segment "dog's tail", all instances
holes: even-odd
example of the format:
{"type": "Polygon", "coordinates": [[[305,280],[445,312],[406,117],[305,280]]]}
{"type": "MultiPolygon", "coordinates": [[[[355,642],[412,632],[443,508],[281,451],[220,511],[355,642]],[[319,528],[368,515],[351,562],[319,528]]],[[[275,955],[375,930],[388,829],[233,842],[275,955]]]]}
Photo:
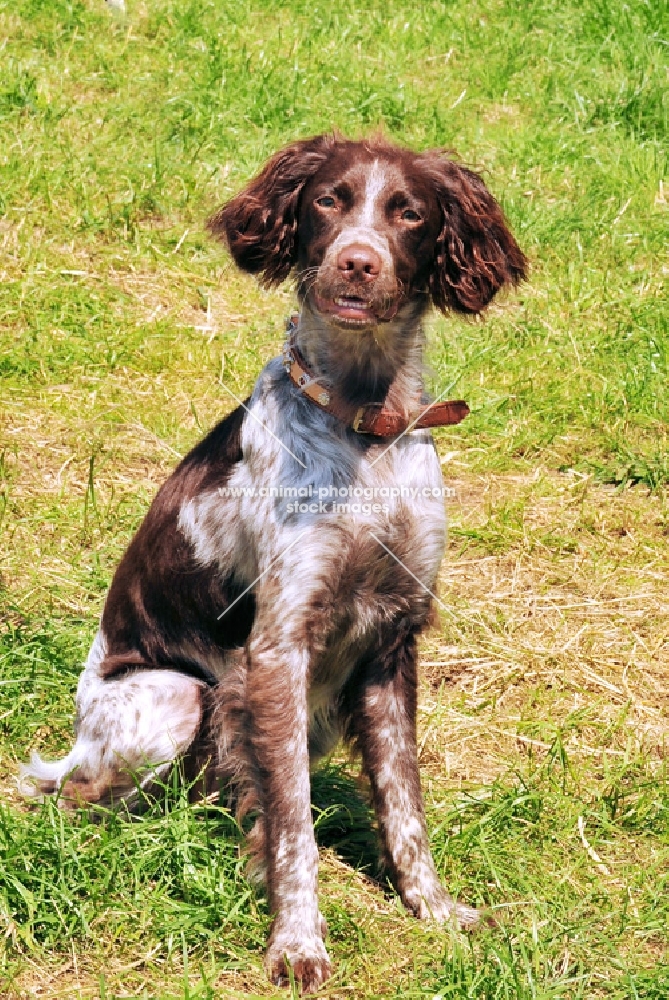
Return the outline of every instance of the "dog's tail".
{"type": "Polygon", "coordinates": [[[21,765],[17,781],[18,789],[21,795],[31,798],[42,799],[46,796],[56,794],[60,789],[64,781],[80,764],[75,748],[63,759],[51,762],[43,760],[39,754],[35,752],[31,753],[30,763],[21,765]]]}
{"type": "Polygon", "coordinates": [[[18,781],[20,791],[26,796],[40,799],[50,795],[57,795],[62,805],[107,804],[121,800],[131,803],[142,789],[165,776],[176,759],[186,753],[198,734],[202,720],[202,695],[206,687],[203,682],[173,670],[148,668],[108,681],[98,681],[94,690],[78,701],[77,741],[69,754],[60,760],[49,763],[33,752],[30,763],[21,768],[18,781]]]}

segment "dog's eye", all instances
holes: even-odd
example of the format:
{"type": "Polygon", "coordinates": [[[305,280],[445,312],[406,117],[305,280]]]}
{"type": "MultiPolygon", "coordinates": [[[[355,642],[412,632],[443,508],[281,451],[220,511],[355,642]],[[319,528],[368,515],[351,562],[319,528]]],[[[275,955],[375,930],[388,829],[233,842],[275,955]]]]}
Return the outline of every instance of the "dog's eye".
{"type": "Polygon", "coordinates": [[[323,196],[317,199],[316,198],[316,203],[319,207],[327,209],[331,209],[336,207],[335,199],[331,196],[323,196]]]}
{"type": "Polygon", "coordinates": [[[405,209],[401,214],[402,221],[413,222],[418,222],[422,221],[420,215],[415,211],[411,209],[405,209]]]}

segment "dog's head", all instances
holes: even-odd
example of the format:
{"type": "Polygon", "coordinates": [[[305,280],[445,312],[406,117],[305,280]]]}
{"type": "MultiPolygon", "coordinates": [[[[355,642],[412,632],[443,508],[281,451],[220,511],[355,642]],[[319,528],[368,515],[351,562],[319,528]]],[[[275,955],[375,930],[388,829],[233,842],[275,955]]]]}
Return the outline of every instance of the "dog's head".
{"type": "Polygon", "coordinates": [[[325,135],[293,143],[273,157],[255,179],[208,221],[211,232],[225,239],[237,264],[269,285],[281,282],[295,270],[300,300],[308,300],[310,308],[339,326],[366,328],[391,320],[407,303],[421,309],[431,300],[438,309],[478,314],[504,284],[515,284],[525,275],[526,261],[506,223],[502,211],[479,176],[438,151],[415,153],[377,139],[366,143],[325,135]]]}

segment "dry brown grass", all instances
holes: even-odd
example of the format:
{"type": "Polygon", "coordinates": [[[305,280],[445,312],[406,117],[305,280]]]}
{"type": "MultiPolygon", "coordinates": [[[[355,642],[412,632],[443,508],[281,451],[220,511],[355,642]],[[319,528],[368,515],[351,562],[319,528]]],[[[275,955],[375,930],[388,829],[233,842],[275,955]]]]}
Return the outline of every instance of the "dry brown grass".
{"type": "Polygon", "coordinates": [[[423,653],[425,731],[422,737],[423,765],[452,781],[487,783],[522,750],[548,751],[551,733],[576,712],[583,718],[567,739],[568,752],[600,762],[603,754],[625,756],[628,743],[641,744],[658,759],[665,755],[669,706],[669,598],[665,587],[669,572],[666,508],[662,499],[640,488],[619,492],[575,475],[559,475],[538,471],[531,475],[448,478],[457,495],[451,503],[451,533],[448,554],[441,572],[442,636],[429,635],[423,653]]]}

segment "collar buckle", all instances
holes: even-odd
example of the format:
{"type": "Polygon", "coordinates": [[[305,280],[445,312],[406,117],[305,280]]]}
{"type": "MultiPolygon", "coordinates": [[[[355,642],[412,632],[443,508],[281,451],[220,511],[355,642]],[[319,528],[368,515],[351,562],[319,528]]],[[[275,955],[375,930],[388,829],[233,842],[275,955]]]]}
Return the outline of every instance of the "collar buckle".
{"type": "Polygon", "coordinates": [[[363,406],[359,407],[352,421],[351,426],[354,432],[361,433],[360,426],[365,415],[366,408],[363,404],[363,406]]]}

